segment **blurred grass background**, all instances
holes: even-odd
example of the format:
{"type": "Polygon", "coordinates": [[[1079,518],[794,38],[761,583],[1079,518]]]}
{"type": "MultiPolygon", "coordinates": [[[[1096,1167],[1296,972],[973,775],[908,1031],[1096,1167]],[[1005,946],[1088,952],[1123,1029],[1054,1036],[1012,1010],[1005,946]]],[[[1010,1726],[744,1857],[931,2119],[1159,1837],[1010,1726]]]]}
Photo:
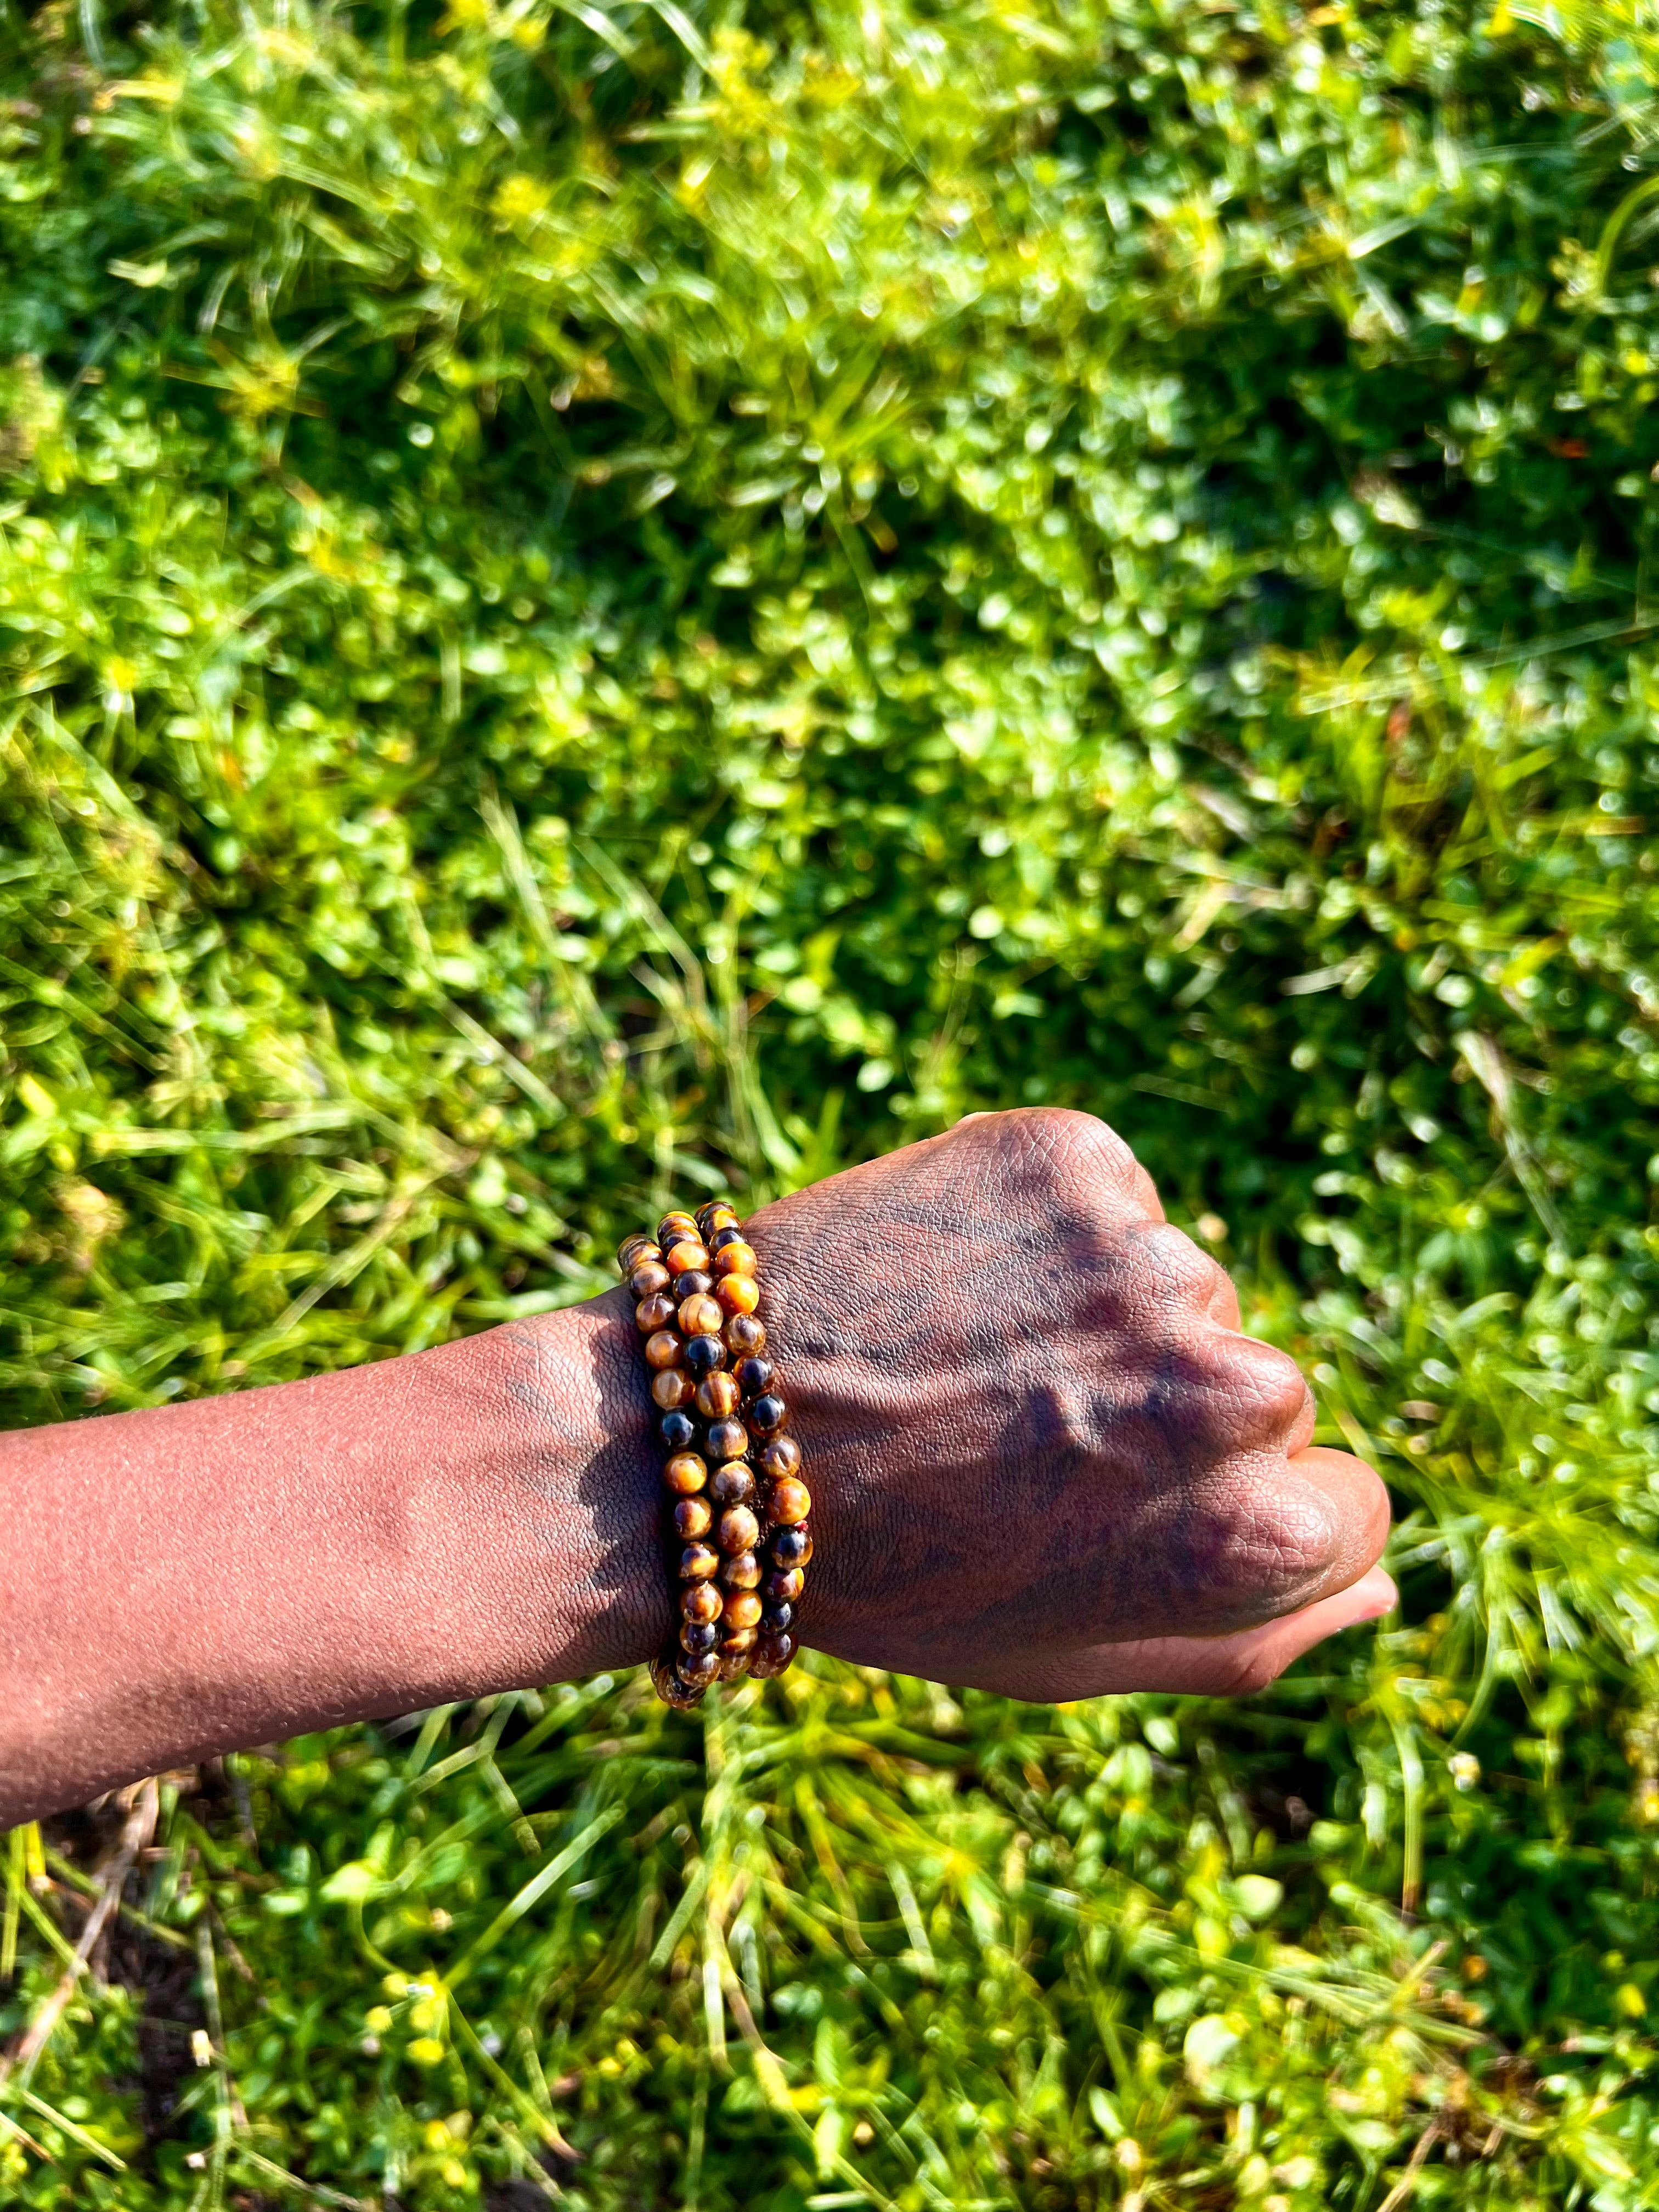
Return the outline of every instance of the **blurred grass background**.
{"type": "MultiPolygon", "coordinates": [[[[1375,1455],[1396,1493],[1402,1614],[1323,1651],[1245,1708],[1140,1696],[1049,1711],[817,1663],[690,1721],[610,1679],[251,1754],[164,1781],[157,1834],[44,2050],[0,2081],[0,2198],[27,2207],[945,2207],[1638,2208],[1659,2204],[1656,1261],[1659,365],[1659,36],[1635,6],[1127,0],[476,0],[309,9],[297,0],[51,1],[0,16],[0,1387],[9,1422],[53,1420],[362,1362],[588,1294],[612,1240],[669,1196],[771,1193],[989,1105],[1054,1100],[1106,1115],[1317,1381],[1328,1436],[1375,1455]]],[[[13,2051],[73,1956],[120,1813],[105,1807],[0,1844],[0,2036],[13,2051]]]]}

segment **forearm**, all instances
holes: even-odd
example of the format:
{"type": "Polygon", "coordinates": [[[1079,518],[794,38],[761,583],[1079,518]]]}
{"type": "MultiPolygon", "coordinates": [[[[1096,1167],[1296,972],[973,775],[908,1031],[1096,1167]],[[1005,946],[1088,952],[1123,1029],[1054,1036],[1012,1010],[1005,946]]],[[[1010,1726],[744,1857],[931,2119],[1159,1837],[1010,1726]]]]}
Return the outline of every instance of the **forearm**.
{"type": "Polygon", "coordinates": [[[639,1662],[654,1648],[663,1626],[653,1454],[631,1330],[615,1297],[429,1352],[290,1386],[0,1436],[0,1489],[7,1530],[0,1571],[0,1827],[168,1765],[322,1725],[639,1662]]]}

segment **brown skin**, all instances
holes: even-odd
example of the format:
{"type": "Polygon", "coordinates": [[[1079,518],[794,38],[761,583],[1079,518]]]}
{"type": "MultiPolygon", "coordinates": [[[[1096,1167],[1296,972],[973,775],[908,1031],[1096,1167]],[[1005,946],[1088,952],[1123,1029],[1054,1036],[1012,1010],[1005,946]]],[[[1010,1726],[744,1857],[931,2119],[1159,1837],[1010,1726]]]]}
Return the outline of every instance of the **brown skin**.
{"type": "MultiPolygon", "coordinates": [[[[1238,1304],[1225,1275],[1164,1220],[1151,1183],[1121,1140],[1091,1116],[1043,1110],[987,1116],[787,1198],[753,1217],[769,1325],[812,1484],[817,1549],[801,1622],[806,1642],[858,1661],[1044,1699],[1139,1687],[1235,1692],[1258,1688],[1325,1634],[1388,1609],[1394,1589],[1376,1564],[1389,1517],[1382,1484],[1358,1460],[1310,1446],[1312,1402],[1291,1361],[1238,1333],[1238,1304]]],[[[284,1387],[0,1437],[8,1537],[0,1560],[0,1826],[75,1802],[141,1774],[309,1728],[639,1662],[658,1648],[666,1620],[654,1443],[629,1299],[623,1292],[418,1355],[284,1387]]]]}

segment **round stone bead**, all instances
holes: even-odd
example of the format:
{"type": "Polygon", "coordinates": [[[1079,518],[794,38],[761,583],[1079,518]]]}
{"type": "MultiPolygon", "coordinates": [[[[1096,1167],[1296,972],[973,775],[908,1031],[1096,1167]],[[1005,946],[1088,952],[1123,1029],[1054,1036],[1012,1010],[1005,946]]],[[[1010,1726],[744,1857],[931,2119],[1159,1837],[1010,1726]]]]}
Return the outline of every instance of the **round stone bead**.
{"type": "Polygon", "coordinates": [[[775,1389],[764,1393],[754,1401],[749,1416],[751,1427],[763,1436],[772,1436],[781,1428],[787,1416],[787,1406],[782,1395],[775,1389]]]}
{"type": "Polygon", "coordinates": [[[752,1247],[741,1240],[725,1244],[714,1256],[712,1263],[714,1273],[719,1277],[735,1275],[755,1276],[758,1270],[757,1256],[752,1247]]]}
{"type": "Polygon", "coordinates": [[[735,1222],[725,1223],[705,1232],[704,1241],[712,1255],[715,1255],[731,1243],[746,1242],[741,1227],[735,1222]]]}
{"type": "Polygon", "coordinates": [[[706,1440],[707,1455],[716,1461],[738,1460],[745,1455],[750,1441],[748,1432],[742,1421],[732,1419],[716,1420],[708,1429],[706,1440]]]}
{"type": "Polygon", "coordinates": [[[677,1670],[682,1680],[695,1687],[704,1688],[720,1677],[721,1662],[718,1650],[701,1654],[684,1654],[678,1661],[677,1670]]]}
{"type": "MultiPolygon", "coordinates": [[[[738,1407],[742,1395],[736,1378],[728,1371],[722,1370],[706,1376],[697,1385],[695,1401],[699,1413],[708,1419],[721,1419],[735,1413],[738,1407]]],[[[694,1339],[693,1341],[712,1341],[708,1339],[694,1339]]]]}
{"type": "Polygon", "coordinates": [[[775,1370],[772,1362],[757,1354],[744,1359],[736,1369],[737,1378],[743,1395],[750,1398],[758,1397],[769,1389],[775,1378],[775,1370]]]}
{"type": "Polygon", "coordinates": [[[752,1551],[739,1553],[723,1561],[719,1571],[719,1578],[724,1587],[732,1589],[757,1588],[760,1584],[763,1568],[757,1557],[752,1551]]]}
{"type": "Polygon", "coordinates": [[[707,1270],[691,1269],[675,1276],[672,1287],[672,1294],[678,1303],[695,1295],[706,1295],[715,1289],[715,1278],[707,1270]]]}
{"type": "Polygon", "coordinates": [[[729,1595],[724,1599],[722,1617],[731,1628],[752,1627],[758,1624],[762,1614],[762,1600],[754,1591],[738,1590],[729,1595]]]}
{"type": "Polygon", "coordinates": [[[769,1480],[776,1480],[793,1476],[801,1465],[801,1451],[798,1441],[791,1436],[779,1436],[768,1442],[758,1455],[757,1463],[760,1470],[769,1480]]]}
{"type": "Polygon", "coordinates": [[[682,1552],[678,1564],[678,1577],[683,1582],[706,1581],[714,1577],[720,1565],[720,1556],[713,1548],[704,1543],[694,1542],[686,1546],[682,1552]]]}
{"type": "Polygon", "coordinates": [[[720,1625],[720,1648],[723,1656],[745,1656],[752,1650],[757,1632],[754,1627],[732,1628],[724,1620],[720,1625]]]}
{"type": "Polygon", "coordinates": [[[677,1310],[675,1300],[665,1292],[658,1292],[639,1302],[635,1308],[636,1325],[642,1334],[648,1335],[670,1326],[675,1319],[677,1310]]]}
{"type": "Polygon", "coordinates": [[[794,1604],[787,1601],[767,1602],[763,1607],[762,1622],[769,1632],[779,1632],[789,1630],[793,1626],[795,1612],[794,1604]]]}
{"type": "Polygon", "coordinates": [[[728,1653],[722,1648],[720,1661],[720,1680],[724,1682],[736,1681],[746,1674],[748,1668],[748,1650],[728,1653]]]}
{"type": "MultiPolygon", "coordinates": [[[[724,1339],[732,1358],[738,1358],[763,1351],[767,1341],[765,1326],[752,1313],[734,1312],[726,1323],[724,1339]]],[[[726,1279],[728,1283],[747,1279],[739,1278],[726,1279]]]]}
{"type": "Polygon", "coordinates": [[[730,1316],[753,1314],[757,1307],[760,1297],[760,1285],[753,1276],[729,1275],[720,1279],[716,1285],[715,1295],[724,1312],[730,1316]]]}
{"type": "Polygon", "coordinates": [[[715,1298],[700,1292],[684,1300],[678,1310],[678,1326],[685,1334],[720,1334],[726,1317],[715,1298]]]}
{"type": "Polygon", "coordinates": [[[722,1553],[730,1558],[752,1550],[759,1539],[760,1527],[756,1513],[747,1505],[734,1505],[726,1509],[720,1516],[715,1539],[722,1553]]]}
{"type": "Polygon", "coordinates": [[[708,1334],[691,1336],[685,1346],[684,1364],[690,1371],[699,1382],[725,1366],[726,1357],[725,1346],[719,1337],[708,1334]]]}
{"type": "Polygon", "coordinates": [[[812,1558],[814,1543],[809,1528],[805,1523],[777,1529],[772,1538],[769,1547],[770,1557],[778,1568],[785,1571],[805,1566],[812,1558]]]}
{"type": "Polygon", "coordinates": [[[623,1241],[617,1252],[618,1268],[623,1276],[627,1277],[639,1266],[648,1261],[660,1261],[662,1255],[660,1249],[650,1237],[641,1232],[635,1232],[623,1241]]]}
{"type": "Polygon", "coordinates": [[[693,1386],[690,1376],[679,1368],[659,1370],[653,1375],[650,1386],[653,1401],[663,1412],[673,1410],[685,1404],[692,1394],[693,1386]]]}
{"type": "Polygon", "coordinates": [[[667,1289],[671,1279],[669,1270],[659,1262],[653,1261],[636,1266],[628,1279],[629,1291],[636,1299],[643,1299],[667,1289]]]}
{"type": "MultiPolygon", "coordinates": [[[[723,1599],[718,1589],[710,1583],[700,1582],[682,1586],[679,1595],[679,1607],[683,1619],[692,1621],[711,1623],[720,1620],[723,1610],[723,1599]]],[[[757,1599],[756,1607],[758,1617],[759,1602],[757,1599]]]]}
{"type": "Polygon", "coordinates": [[[731,1200],[719,1200],[708,1203],[698,1210],[697,1224],[705,1241],[737,1227],[739,1218],[731,1200]]]}
{"type": "Polygon", "coordinates": [[[689,1541],[702,1538],[707,1534],[713,1523],[714,1516],[713,1509],[707,1499],[698,1494],[680,1497],[673,1509],[672,1517],[676,1534],[683,1540],[689,1541]]]}
{"type": "Polygon", "coordinates": [[[657,1224],[656,1241],[665,1252],[675,1243],[698,1236],[696,1222],[692,1215],[682,1210],[666,1213],[657,1224]]]}
{"type": "Polygon", "coordinates": [[[678,1710],[687,1711],[693,1709],[700,1701],[703,1686],[688,1683],[682,1680],[675,1662],[684,1656],[678,1653],[672,1657],[659,1656],[651,1660],[649,1670],[653,1685],[662,1700],[678,1710]]]}
{"type": "Polygon", "coordinates": [[[665,1263],[671,1273],[677,1276],[694,1270],[706,1272],[708,1268],[708,1255],[706,1248],[694,1234],[667,1247],[665,1252],[665,1263]]]}
{"type": "Polygon", "coordinates": [[[721,1631],[719,1625],[713,1623],[683,1621],[679,1632],[679,1643],[682,1650],[688,1653],[697,1654],[714,1650],[720,1638],[721,1631]]]}
{"type": "Polygon", "coordinates": [[[661,1414],[657,1424],[659,1437],[665,1448],[674,1453],[686,1450],[696,1443],[698,1434],[696,1425],[690,1416],[680,1411],[669,1411],[661,1414]]]}
{"type": "Polygon", "coordinates": [[[647,1340],[644,1349],[647,1364],[654,1370],[665,1370],[679,1366],[682,1363],[683,1346],[682,1340],[673,1330],[665,1328],[658,1331],[647,1340]]]}
{"type": "Polygon", "coordinates": [[[788,1479],[774,1484],[768,1503],[770,1520],[784,1526],[795,1524],[805,1520],[811,1510],[811,1499],[805,1486],[798,1480],[788,1479]]]}
{"type": "Polygon", "coordinates": [[[799,1597],[805,1586],[805,1575],[799,1568],[776,1571],[768,1575],[760,1585],[763,1599],[769,1603],[792,1602],[799,1597]]]}
{"type": "Polygon", "coordinates": [[[794,1655],[795,1644],[793,1638],[785,1631],[774,1634],[763,1634],[758,1638],[750,1660],[750,1673],[755,1677],[763,1679],[779,1675],[787,1668],[794,1655]]]}
{"type": "Polygon", "coordinates": [[[678,1452],[667,1461],[664,1468],[664,1481],[670,1492],[681,1498],[694,1496],[704,1488],[708,1475],[707,1465],[700,1455],[690,1452],[678,1452]]]}
{"type": "Polygon", "coordinates": [[[752,1470],[744,1461],[736,1460],[721,1464],[716,1468],[708,1486],[712,1497],[722,1506],[751,1504],[756,1493],[756,1480],[752,1470]]]}

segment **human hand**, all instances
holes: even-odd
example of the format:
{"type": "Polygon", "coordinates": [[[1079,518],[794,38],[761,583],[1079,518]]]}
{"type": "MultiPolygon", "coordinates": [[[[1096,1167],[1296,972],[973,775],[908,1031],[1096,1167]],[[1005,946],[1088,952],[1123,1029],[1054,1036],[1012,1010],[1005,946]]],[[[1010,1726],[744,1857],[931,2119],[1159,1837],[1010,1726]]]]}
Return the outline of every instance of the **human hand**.
{"type": "Polygon", "coordinates": [[[748,1231],[762,1257],[768,1323],[806,1457],[818,1545],[801,1627],[805,1641],[854,1661],[1041,1699],[1142,1688],[1233,1693],[1259,1688],[1323,1636],[1390,1609],[1395,1592],[1376,1562],[1389,1526],[1387,1494],[1376,1474],[1351,1455],[1309,1445],[1316,1418],[1307,1386],[1286,1354],[1241,1334],[1238,1300],[1225,1273],[1165,1219],[1150,1178],[1106,1124],[1080,1113],[1039,1109],[973,1116],[951,1131],[799,1192],[756,1214],[748,1231]]]}

